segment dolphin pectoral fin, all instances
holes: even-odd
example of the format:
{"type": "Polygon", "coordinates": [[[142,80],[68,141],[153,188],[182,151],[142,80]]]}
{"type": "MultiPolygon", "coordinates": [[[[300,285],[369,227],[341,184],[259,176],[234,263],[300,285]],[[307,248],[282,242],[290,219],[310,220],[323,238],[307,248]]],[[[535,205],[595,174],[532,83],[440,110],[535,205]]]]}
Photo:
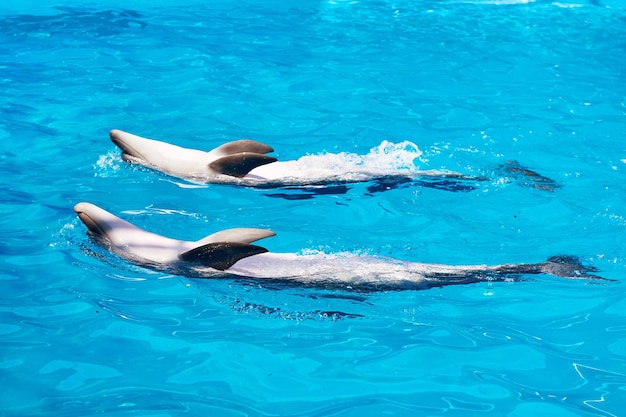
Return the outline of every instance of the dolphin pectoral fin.
{"type": "Polygon", "coordinates": [[[262,253],[268,252],[268,250],[262,247],[238,242],[218,242],[204,245],[190,250],[179,255],[179,259],[186,262],[194,262],[220,270],[225,270],[229,268],[241,259],[262,253]]]}
{"type": "Polygon", "coordinates": [[[247,139],[238,140],[226,143],[212,150],[211,153],[218,155],[230,155],[245,152],[264,154],[269,153],[274,151],[272,147],[259,142],[247,139]]]}
{"type": "Polygon", "coordinates": [[[250,243],[265,238],[275,236],[276,234],[270,230],[251,228],[234,228],[220,231],[212,234],[196,242],[198,246],[219,242],[227,242],[250,243]]]}
{"type": "Polygon", "coordinates": [[[257,153],[253,153],[243,152],[219,158],[208,164],[209,168],[219,173],[226,175],[240,178],[243,177],[256,167],[278,161],[276,158],[257,153]]]}

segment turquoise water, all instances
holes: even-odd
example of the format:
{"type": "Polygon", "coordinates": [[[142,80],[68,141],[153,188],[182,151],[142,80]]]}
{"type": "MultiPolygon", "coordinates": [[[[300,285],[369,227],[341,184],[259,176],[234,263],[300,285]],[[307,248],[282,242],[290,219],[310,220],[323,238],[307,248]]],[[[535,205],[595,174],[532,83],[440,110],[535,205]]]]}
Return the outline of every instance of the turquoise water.
{"type": "Polygon", "coordinates": [[[534,2],[494,1],[248,1],[200,3],[175,1],[93,2],[24,1],[0,5],[0,101],[1,177],[0,416],[82,416],[99,414],[156,416],[203,415],[235,416],[482,415],[618,416],[626,405],[626,238],[626,141],[626,10],[619,1],[534,2]],[[89,239],[71,207],[87,200],[157,233],[191,241],[228,227],[269,227],[278,234],[263,244],[273,252],[317,251],[363,253],[413,261],[456,265],[540,262],[556,254],[575,255],[615,282],[589,282],[538,275],[513,282],[490,282],[417,291],[362,292],[280,286],[241,280],[196,280],[147,270],[109,254],[89,239]],[[107,135],[112,127],[206,151],[228,140],[247,137],[273,145],[280,160],[342,152],[370,157],[391,145],[393,157],[411,152],[419,169],[447,169],[490,178],[473,191],[457,192],[407,184],[385,192],[369,192],[366,183],[332,194],[194,184],[125,164],[107,135]],[[497,167],[512,159],[561,185],[553,192],[538,189],[497,167]]]}

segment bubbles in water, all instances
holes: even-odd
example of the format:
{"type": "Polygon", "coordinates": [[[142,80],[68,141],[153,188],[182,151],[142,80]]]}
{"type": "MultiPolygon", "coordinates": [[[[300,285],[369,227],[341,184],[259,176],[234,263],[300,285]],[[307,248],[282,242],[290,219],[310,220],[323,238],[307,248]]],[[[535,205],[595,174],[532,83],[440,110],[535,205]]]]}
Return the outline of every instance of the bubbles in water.
{"type": "Polygon", "coordinates": [[[53,234],[53,240],[48,244],[52,248],[60,248],[62,249],[72,246],[71,239],[74,233],[76,221],[75,219],[73,223],[67,223],[62,226],[60,230],[53,234]]]}
{"type": "Polygon", "coordinates": [[[93,167],[95,172],[94,176],[99,177],[105,178],[110,176],[114,173],[119,170],[122,160],[117,152],[113,151],[113,150],[104,155],[101,155],[96,163],[93,167]]]}

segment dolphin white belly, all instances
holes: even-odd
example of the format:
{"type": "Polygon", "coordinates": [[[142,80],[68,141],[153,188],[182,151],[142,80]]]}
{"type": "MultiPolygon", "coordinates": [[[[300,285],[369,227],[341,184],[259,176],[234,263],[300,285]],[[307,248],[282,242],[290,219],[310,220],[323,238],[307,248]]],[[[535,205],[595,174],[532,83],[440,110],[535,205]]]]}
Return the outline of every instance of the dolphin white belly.
{"type": "Polygon", "coordinates": [[[187,241],[172,239],[146,231],[90,203],[78,203],[74,209],[89,231],[101,245],[124,258],[151,268],[173,270],[191,277],[206,278],[233,276],[264,280],[276,280],[323,286],[334,285],[353,288],[361,286],[372,289],[393,288],[427,288],[435,286],[472,283],[487,280],[501,280],[522,275],[544,273],[563,277],[581,279],[603,279],[588,273],[596,270],[583,266],[573,257],[552,257],[545,262],[525,264],[481,265],[458,266],[421,263],[362,255],[313,253],[309,254],[281,253],[270,253],[264,248],[250,243],[276,234],[268,230],[249,228],[229,229],[217,232],[197,241],[187,241]]]}
{"type": "Polygon", "coordinates": [[[468,282],[475,282],[477,278],[471,275],[482,273],[486,275],[495,271],[484,265],[464,266],[454,266],[411,262],[399,260],[347,253],[341,254],[331,254],[321,253],[313,254],[273,253],[269,252],[242,259],[227,270],[228,274],[257,279],[278,279],[309,284],[318,284],[322,285],[330,283],[340,284],[344,286],[399,287],[409,284],[416,286],[436,283],[448,277],[457,278],[465,277],[468,282]]]}
{"type": "Polygon", "coordinates": [[[152,168],[174,176],[201,183],[217,183],[234,184],[254,187],[319,185],[340,182],[345,183],[364,182],[387,177],[402,177],[410,179],[420,177],[432,177],[475,180],[484,180],[484,178],[469,177],[459,173],[439,170],[419,170],[414,165],[412,160],[421,154],[417,148],[404,152],[406,161],[394,161],[384,160],[388,155],[383,150],[373,157],[368,159],[358,155],[342,153],[338,154],[306,155],[296,160],[280,161],[266,154],[273,151],[272,147],[250,140],[242,140],[226,143],[208,152],[180,147],[172,144],[142,137],[119,130],[111,130],[110,135],[111,139],[122,151],[122,155],[125,160],[152,168]],[[394,167],[395,162],[406,166],[402,168],[394,167]]]}
{"type": "MultiPolygon", "coordinates": [[[[365,182],[380,182],[379,187],[370,188],[377,191],[394,188],[398,185],[411,181],[424,186],[454,191],[470,191],[477,187],[476,183],[490,180],[483,176],[473,176],[452,171],[419,169],[414,162],[421,154],[416,145],[407,141],[397,144],[385,141],[365,155],[359,155],[348,153],[305,155],[295,160],[281,161],[267,154],[274,151],[270,146],[251,140],[244,139],[225,143],[207,152],[200,150],[185,148],[161,141],[145,138],[115,129],[110,131],[110,138],[122,151],[123,160],[142,165],[192,182],[226,184],[265,188],[317,186],[365,182]]],[[[499,181],[515,182],[522,186],[552,192],[560,187],[556,182],[523,166],[516,161],[508,161],[495,169],[504,175],[499,181]]]]}

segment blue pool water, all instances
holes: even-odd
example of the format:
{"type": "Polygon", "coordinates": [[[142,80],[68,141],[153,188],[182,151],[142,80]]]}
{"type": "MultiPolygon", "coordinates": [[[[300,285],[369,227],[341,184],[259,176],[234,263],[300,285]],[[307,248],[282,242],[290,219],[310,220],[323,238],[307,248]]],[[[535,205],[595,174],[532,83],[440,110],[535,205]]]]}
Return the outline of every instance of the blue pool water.
{"type": "Polygon", "coordinates": [[[529,1],[482,0],[244,1],[116,1],[82,2],[30,0],[0,3],[0,108],[1,186],[0,407],[1,416],[70,416],[107,415],[330,416],[395,415],[618,416],[626,410],[626,102],[626,9],[619,0],[529,1]],[[366,254],[422,262],[458,265],[540,262],[555,254],[574,255],[615,282],[579,281],[539,275],[512,282],[490,282],[417,291],[358,292],[336,289],[275,286],[262,281],[196,280],[148,270],[111,255],[91,241],[71,208],[80,201],[90,201],[142,227],[164,235],[190,240],[230,227],[272,228],[278,235],[263,242],[269,250],[279,252],[321,251],[366,254]],[[318,195],[297,190],[266,190],[214,185],[200,186],[125,164],[107,135],[112,127],[206,151],[228,140],[246,137],[273,145],[280,161],[345,152],[373,161],[413,161],[421,169],[447,169],[490,178],[473,191],[447,191],[412,184],[381,192],[368,192],[368,184],[353,185],[344,193],[318,195]],[[561,185],[552,192],[531,187],[528,179],[497,168],[511,159],[561,185]]]}

